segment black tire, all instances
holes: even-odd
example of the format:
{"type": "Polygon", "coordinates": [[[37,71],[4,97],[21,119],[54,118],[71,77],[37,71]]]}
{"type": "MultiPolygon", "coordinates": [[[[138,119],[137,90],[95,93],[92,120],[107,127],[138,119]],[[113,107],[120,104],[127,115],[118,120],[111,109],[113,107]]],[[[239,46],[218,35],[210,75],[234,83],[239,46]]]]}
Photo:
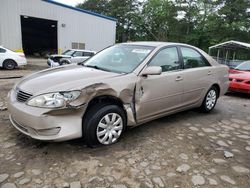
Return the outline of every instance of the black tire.
{"type": "Polygon", "coordinates": [[[212,111],[216,105],[218,97],[219,97],[219,93],[217,88],[214,86],[212,86],[208,91],[206,94],[202,104],[200,108],[202,112],[208,113],[212,111]],[[213,98],[215,100],[211,100],[214,101],[210,103],[208,102],[209,98],[213,98]],[[215,94],[215,97],[213,97],[214,95],[212,94],[215,94]]]}
{"type": "Polygon", "coordinates": [[[120,137],[126,126],[126,116],[123,109],[120,107],[116,105],[110,104],[98,103],[94,105],[88,110],[86,115],[83,120],[83,138],[85,141],[88,147],[92,147],[90,148],[96,147],[102,145],[109,145],[113,144],[118,141],[120,137]],[[106,144],[100,143],[97,137],[97,129],[99,122],[103,119],[105,115],[110,114],[110,113],[114,113],[118,114],[122,118],[123,126],[121,133],[117,140],[113,143],[109,144],[106,144]]]}
{"type": "Polygon", "coordinates": [[[13,70],[16,66],[16,62],[14,60],[8,59],[3,62],[3,67],[8,70],[13,70]]]}

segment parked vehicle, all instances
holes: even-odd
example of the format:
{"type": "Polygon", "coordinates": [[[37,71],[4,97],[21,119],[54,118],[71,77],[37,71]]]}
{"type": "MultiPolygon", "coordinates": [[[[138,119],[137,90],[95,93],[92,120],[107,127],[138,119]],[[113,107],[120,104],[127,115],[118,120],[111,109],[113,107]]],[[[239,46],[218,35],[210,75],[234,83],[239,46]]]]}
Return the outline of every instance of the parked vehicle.
{"type": "Polygon", "coordinates": [[[16,52],[14,52],[8,49],[3,47],[4,46],[0,46],[0,67],[2,67],[8,70],[11,70],[19,66],[27,65],[27,61],[25,57],[24,53],[16,52]]]}
{"type": "Polygon", "coordinates": [[[228,66],[219,64],[203,51],[190,45],[175,43],[153,42],[135,42],[115,45],[100,52],[90,59],[86,61],[84,65],[59,67],[38,72],[24,78],[8,93],[8,108],[11,114],[10,119],[14,127],[24,134],[39,140],[60,141],[83,137],[88,146],[109,145],[117,142],[125,128],[135,126],[163,116],[192,108],[200,107],[203,112],[210,112],[215,106],[218,98],[228,90],[228,66]]]}
{"type": "Polygon", "coordinates": [[[230,82],[229,87],[229,91],[237,92],[246,93],[250,94],[250,61],[246,61],[238,65],[235,69],[231,69],[230,71],[229,80],[230,82]]]}
{"type": "Polygon", "coordinates": [[[232,74],[245,73],[250,73],[250,61],[245,61],[239,64],[239,65],[234,68],[230,69],[230,71],[228,71],[232,74]]]}
{"type": "Polygon", "coordinates": [[[58,54],[50,55],[48,59],[47,63],[50,67],[54,67],[62,65],[70,64],[75,63],[81,63],[85,61],[89,58],[93,56],[97,52],[85,50],[73,49],[71,49],[66,51],[60,55],[58,54]]]}

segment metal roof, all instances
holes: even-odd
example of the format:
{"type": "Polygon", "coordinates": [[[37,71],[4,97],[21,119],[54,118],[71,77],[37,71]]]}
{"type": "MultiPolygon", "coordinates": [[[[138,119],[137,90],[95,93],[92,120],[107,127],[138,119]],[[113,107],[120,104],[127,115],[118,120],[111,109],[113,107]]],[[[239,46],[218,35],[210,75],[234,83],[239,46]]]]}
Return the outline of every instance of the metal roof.
{"type": "Polygon", "coordinates": [[[231,40],[231,41],[224,42],[213,46],[210,46],[209,49],[217,48],[232,49],[242,48],[245,49],[250,49],[250,44],[248,43],[236,41],[231,40]]]}
{"type": "Polygon", "coordinates": [[[115,18],[100,14],[87,10],[79,8],[74,7],[67,5],[57,2],[56,2],[52,0],[42,0],[42,1],[53,4],[59,6],[73,10],[84,13],[95,16],[99,17],[113,21],[117,22],[117,19],[115,18]]]}

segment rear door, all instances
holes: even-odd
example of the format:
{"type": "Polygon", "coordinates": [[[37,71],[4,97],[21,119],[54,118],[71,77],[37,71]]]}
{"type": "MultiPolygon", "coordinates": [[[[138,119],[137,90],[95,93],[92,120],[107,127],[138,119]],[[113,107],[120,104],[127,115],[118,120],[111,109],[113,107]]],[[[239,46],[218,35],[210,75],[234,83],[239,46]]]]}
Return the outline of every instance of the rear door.
{"type": "Polygon", "coordinates": [[[181,104],[181,96],[183,92],[183,87],[181,74],[182,74],[177,47],[168,47],[159,51],[152,59],[147,66],[160,66],[162,69],[162,74],[158,75],[140,76],[136,86],[136,105],[137,121],[140,122],[146,121],[162,115],[168,112],[179,108],[181,104]]]}
{"type": "Polygon", "coordinates": [[[183,106],[188,106],[196,104],[199,101],[204,98],[204,94],[207,91],[211,84],[213,73],[213,69],[211,65],[209,63],[196,49],[189,47],[184,46],[180,46],[179,48],[182,55],[183,65],[183,86],[184,94],[183,92],[182,102],[183,106]]]}

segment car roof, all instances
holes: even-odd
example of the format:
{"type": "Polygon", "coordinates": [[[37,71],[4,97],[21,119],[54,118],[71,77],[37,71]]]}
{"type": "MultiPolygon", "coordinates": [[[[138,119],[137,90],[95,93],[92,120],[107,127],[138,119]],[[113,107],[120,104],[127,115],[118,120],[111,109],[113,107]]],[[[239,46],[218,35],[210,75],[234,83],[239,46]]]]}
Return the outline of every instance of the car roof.
{"type": "Polygon", "coordinates": [[[75,51],[87,52],[91,52],[95,53],[95,51],[88,50],[78,49],[69,49],[75,51]]]}
{"type": "Polygon", "coordinates": [[[171,45],[180,45],[187,46],[191,46],[191,45],[180,43],[170,42],[166,42],[150,41],[139,41],[137,42],[133,42],[121,43],[124,44],[128,44],[137,45],[148,46],[157,47],[171,45]]]}

